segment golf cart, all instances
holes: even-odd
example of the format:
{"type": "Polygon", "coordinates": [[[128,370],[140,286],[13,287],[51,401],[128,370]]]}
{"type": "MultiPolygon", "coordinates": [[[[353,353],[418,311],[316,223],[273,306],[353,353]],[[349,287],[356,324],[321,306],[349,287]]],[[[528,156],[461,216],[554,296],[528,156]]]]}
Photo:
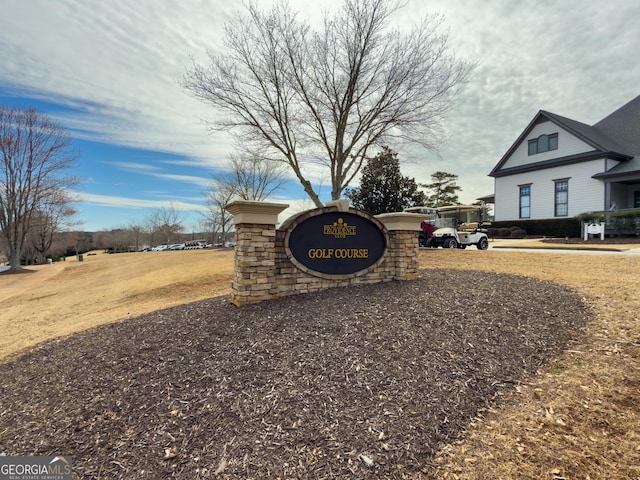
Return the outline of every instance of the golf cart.
{"type": "Polygon", "coordinates": [[[459,248],[463,249],[470,245],[474,245],[480,250],[487,250],[489,245],[486,227],[490,224],[482,220],[486,211],[481,206],[469,205],[452,206],[440,207],[436,209],[424,207],[412,207],[405,210],[417,213],[424,213],[429,216],[421,225],[422,230],[419,235],[419,245],[434,248],[440,247],[447,248],[459,248]]]}
{"type": "Polygon", "coordinates": [[[440,224],[438,216],[438,211],[436,208],[421,206],[409,207],[403,211],[410,213],[419,213],[424,215],[425,220],[421,222],[421,230],[418,239],[420,247],[426,247],[429,239],[433,237],[433,232],[437,229],[440,224]]]}

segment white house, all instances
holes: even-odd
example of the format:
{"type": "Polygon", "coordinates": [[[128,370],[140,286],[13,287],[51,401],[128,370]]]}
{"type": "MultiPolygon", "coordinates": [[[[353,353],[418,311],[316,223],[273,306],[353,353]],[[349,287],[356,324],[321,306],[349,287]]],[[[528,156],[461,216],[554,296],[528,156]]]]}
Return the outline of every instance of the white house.
{"type": "Polygon", "coordinates": [[[494,180],[494,213],[496,221],[549,219],[575,216],[581,213],[634,208],[640,208],[640,95],[592,126],[542,110],[537,113],[533,119],[489,174],[494,180]]]}

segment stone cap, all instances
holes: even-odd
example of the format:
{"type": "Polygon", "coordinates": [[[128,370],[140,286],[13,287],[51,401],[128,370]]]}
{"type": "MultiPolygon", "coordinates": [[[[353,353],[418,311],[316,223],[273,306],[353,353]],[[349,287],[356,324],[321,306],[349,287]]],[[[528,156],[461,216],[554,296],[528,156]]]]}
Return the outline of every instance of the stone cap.
{"type": "Polygon", "coordinates": [[[417,213],[397,212],[386,213],[373,216],[380,221],[389,231],[399,230],[410,231],[421,231],[421,222],[425,220],[426,218],[424,214],[417,213]]]}
{"type": "Polygon", "coordinates": [[[326,203],[326,206],[332,206],[336,207],[338,211],[343,212],[348,212],[350,207],[349,206],[349,200],[341,199],[342,200],[337,200],[331,201],[326,203]]]}
{"type": "Polygon", "coordinates": [[[273,203],[253,201],[239,200],[226,205],[225,209],[233,215],[234,224],[270,224],[274,225],[278,224],[278,215],[290,206],[287,204],[273,203]]]}

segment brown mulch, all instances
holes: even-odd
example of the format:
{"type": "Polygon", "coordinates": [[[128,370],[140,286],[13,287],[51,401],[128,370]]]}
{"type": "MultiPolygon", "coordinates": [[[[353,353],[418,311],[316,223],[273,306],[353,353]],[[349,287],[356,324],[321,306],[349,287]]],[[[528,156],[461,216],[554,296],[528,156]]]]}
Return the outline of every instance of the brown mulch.
{"type": "Polygon", "coordinates": [[[481,272],[428,270],[420,280],[360,286],[286,298],[239,309],[221,297],[168,309],[48,343],[0,367],[0,455],[72,455],[74,478],[136,479],[140,478],[317,479],[353,478],[368,479],[429,478],[434,471],[433,455],[455,439],[478,412],[499,392],[527,378],[575,339],[584,328],[589,311],[578,294],[562,286],[528,278],[481,272]]]}

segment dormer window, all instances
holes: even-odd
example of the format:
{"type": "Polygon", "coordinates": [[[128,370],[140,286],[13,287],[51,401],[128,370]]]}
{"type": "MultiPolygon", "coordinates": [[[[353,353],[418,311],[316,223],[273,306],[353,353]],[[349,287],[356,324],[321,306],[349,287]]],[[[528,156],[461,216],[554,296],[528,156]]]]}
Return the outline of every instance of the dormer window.
{"type": "Polygon", "coordinates": [[[548,135],[544,134],[539,136],[537,139],[529,140],[528,143],[528,153],[530,156],[536,154],[558,149],[558,133],[548,135]]]}

